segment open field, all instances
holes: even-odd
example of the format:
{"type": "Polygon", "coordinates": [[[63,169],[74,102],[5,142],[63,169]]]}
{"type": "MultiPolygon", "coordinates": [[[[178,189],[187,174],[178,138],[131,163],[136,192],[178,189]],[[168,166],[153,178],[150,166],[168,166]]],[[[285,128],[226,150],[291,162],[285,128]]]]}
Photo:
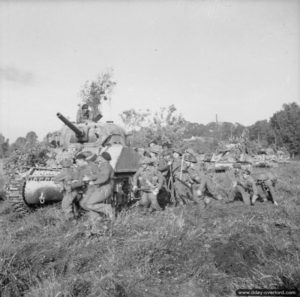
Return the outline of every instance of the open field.
{"type": "MultiPolygon", "coordinates": [[[[235,290],[242,288],[300,288],[300,161],[271,170],[277,174],[279,180],[277,188],[279,206],[276,207],[270,203],[258,203],[254,206],[247,206],[239,202],[226,204],[226,201],[214,202],[205,210],[202,204],[167,209],[162,212],[144,216],[134,208],[121,214],[111,230],[104,232],[102,237],[87,239],[84,235],[86,218],[82,217],[76,224],[64,223],[59,205],[41,209],[23,218],[12,212],[6,201],[0,204],[0,296],[57,297],[78,296],[159,297],[178,296],[182,297],[235,296],[235,290]]],[[[217,177],[225,189],[229,187],[229,183],[223,175],[217,177]]]]}

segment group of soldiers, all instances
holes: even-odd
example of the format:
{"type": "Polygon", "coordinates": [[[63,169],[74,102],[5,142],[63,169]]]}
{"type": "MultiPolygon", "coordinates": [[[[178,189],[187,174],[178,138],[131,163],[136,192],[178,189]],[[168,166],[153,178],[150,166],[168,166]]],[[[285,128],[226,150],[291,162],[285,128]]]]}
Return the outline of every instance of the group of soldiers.
{"type": "MultiPolygon", "coordinates": [[[[151,143],[148,148],[137,150],[140,154],[140,166],[132,179],[132,188],[131,195],[139,197],[138,206],[144,213],[162,210],[164,206],[161,201],[162,196],[168,197],[168,203],[175,206],[180,205],[203,203],[206,208],[212,200],[223,200],[222,195],[218,192],[217,187],[213,179],[213,172],[209,170],[205,162],[199,160],[198,156],[191,150],[172,149],[166,145],[161,147],[155,143],[151,143]]],[[[62,203],[62,208],[67,218],[72,220],[77,217],[80,209],[88,210],[91,234],[97,233],[97,225],[99,218],[104,215],[113,221],[115,217],[114,208],[107,201],[112,199],[114,192],[113,168],[110,163],[111,157],[107,151],[98,156],[90,152],[80,152],[75,155],[75,166],[72,159],[64,159],[62,172],[55,177],[55,182],[60,184],[64,195],[62,203]]],[[[245,169],[235,168],[229,172],[232,183],[231,189],[227,194],[229,200],[234,201],[239,195],[246,204],[254,204],[259,197],[265,200],[269,199],[276,205],[274,188],[275,180],[265,174],[256,179],[252,177],[251,167],[245,169]],[[259,195],[259,188],[270,195],[259,195]]]]}
{"type": "MultiPolygon", "coordinates": [[[[195,152],[191,150],[171,149],[166,145],[162,147],[154,143],[150,143],[149,148],[142,150],[141,168],[138,170],[133,179],[133,192],[140,191],[140,199],[139,204],[145,211],[149,210],[152,211],[161,209],[158,198],[160,193],[167,193],[170,198],[170,203],[174,205],[191,203],[195,204],[203,202],[206,208],[212,200],[223,200],[224,196],[224,191],[222,196],[213,178],[214,172],[209,168],[208,164],[200,159],[195,152]]],[[[240,197],[246,204],[254,205],[258,198],[263,201],[270,200],[276,205],[274,185],[276,184],[276,178],[270,174],[260,174],[254,178],[250,164],[243,169],[239,164],[227,173],[232,183],[231,189],[225,194],[231,203],[240,197]]]]}
{"type": "Polygon", "coordinates": [[[110,163],[111,157],[109,153],[104,152],[99,156],[90,152],[79,152],[75,157],[75,165],[72,159],[66,159],[62,162],[63,168],[61,172],[56,176],[54,182],[60,185],[63,193],[62,208],[67,220],[73,220],[78,217],[81,209],[88,211],[89,221],[89,225],[88,229],[89,234],[96,234],[98,231],[97,223],[103,214],[113,221],[115,216],[111,204],[104,203],[113,196],[113,169],[110,163]]]}

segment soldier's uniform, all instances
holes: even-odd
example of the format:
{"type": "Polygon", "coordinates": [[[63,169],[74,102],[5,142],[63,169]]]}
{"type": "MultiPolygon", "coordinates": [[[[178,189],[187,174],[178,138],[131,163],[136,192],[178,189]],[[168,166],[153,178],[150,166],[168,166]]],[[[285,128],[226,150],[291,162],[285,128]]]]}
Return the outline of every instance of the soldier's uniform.
{"type": "Polygon", "coordinates": [[[251,170],[249,169],[243,169],[239,170],[235,170],[234,175],[234,179],[233,186],[229,194],[229,200],[233,201],[238,193],[241,194],[245,203],[250,204],[251,201],[256,201],[258,194],[256,183],[252,176],[251,175],[251,170]],[[245,199],[245,192],[249,194],[251,194],[250,201],[246,200],[245,199]]]}
{"type": "Polygon", "coordinates": [[[157,200],[157,196],[163,185],[164,181],[163,175],[161,173],[154,164],[154,160],[150,158],[142,158],[141,163],[142,167],[137,171],[133,178],[133,190],[136,191],[140,189],[141,194],[141,198],[138,205],[146,209],[150,206],[150,211],[161,210],[157,200]]]}
{"type": "Polygon", "coordinates": [[[113,194],[113,179],[114,172],[112,167],[109,162],[111,160],[111,156],[106,152],[101,154],[103,159],[96,171],[94,166],[86,175],[86,179],[89,183],[88,189],[85,195],[80,201],[80,206],[85,210],[89,211],[89,217],[91,225],[91,233],[97,233],[97,222],[99,218],[99,215],[106,214],[113,222],[114,218],[114,212],[111,204],[106,204],[105,201],[111,198],[113,194]]]}
{"type": "Polygon", "coordinates": [[[190,170],[190,174],[192,179],[195,183],[193,187],[193,192],[197,197],[205,199],[204,200],[205,206],[206,206],[210,203],[210,199],[207,195],[207,194],[211,197],[216,200],[220,200],[222,199],[221,195],[218,194],[216,190],[216,186],[214,184],[212,180],[208,175],[205,169],[205,165],[204,164],[196,163],[190,170]]]}
{"type": "Polygon", "coordinates": [[[154,162],[154,164],[160,172],[164,173],[169,169],[169,165],[168,164],[165,160],[162,155],[162,151],[160,147],[157,145],[155,146],[150,147],[149,151],[150,155],[154,162]]]}
{"type": "Polygon", "coordinates": [[[77,186],[76,182],[80,179],[79,175],[79,171],[75,168],[74,169],[73,163],[71,159],[67,159],[62,162],[63,170],[54,178],[54,182],[60,185],[62,189],[63,196],[62,205],[62,209],[64,213],[67,220],[74,218],[77,212],[74,203],[75,200],[78,196],[78,189],[82,186],[77,186]]]}
{"type": "MultiPolygon", "coordinates": [[[[274,176],[270,173],[263,173],[265,174],[260,174],[255,178],[258,188],[262,193],[262,195],[260,195],[263,199],[265,201],[269,198],[272,202],[274,204],[277,206],[275,189],[274,188],[277,180],[275,176],[274,176]]],[[[252,204],[254,205],[258,197],[258,196],[252,198],[252,204]]]]}
{"type": "Polygon", "coordinates": [[[92,113],[90,112],[88,104],[84,104],[78,109],[76,117],[76,122],[79,123],[83,123],[88,120],[92,120],[92,113]]]}
{"type": "Polygon", "coordinates": [[[193,155],[189,154],[185,154],[181,160],[179,159],[174,160],[173,167],[173,173],[175,180],[174,185],[176,197],[180,204],[180,202],[186,205],[187,201],[187,200],[191,200],[195,203],[197,203],[196,199],[195,198],[193,188],[195,181],[194,176],[195,178],[195,171],[191,168],[189,164],[191,163],[195,163],[196,161],[195,157],[193,155]]]}

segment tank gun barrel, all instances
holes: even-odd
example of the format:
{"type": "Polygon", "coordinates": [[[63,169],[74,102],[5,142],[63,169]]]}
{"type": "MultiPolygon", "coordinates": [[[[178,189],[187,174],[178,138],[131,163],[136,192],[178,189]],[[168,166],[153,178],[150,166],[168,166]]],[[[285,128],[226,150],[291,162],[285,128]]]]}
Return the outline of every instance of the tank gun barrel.
{"type": "Polygon", "coordinates": [[[57,113],[57,117],[67,126],[75,133],[77,138],[80,139],[81,139],[85,137],[85,135],[84,131],[81,130],[75,125],[71,122],[65,117],[60,113],[57,113]]]}

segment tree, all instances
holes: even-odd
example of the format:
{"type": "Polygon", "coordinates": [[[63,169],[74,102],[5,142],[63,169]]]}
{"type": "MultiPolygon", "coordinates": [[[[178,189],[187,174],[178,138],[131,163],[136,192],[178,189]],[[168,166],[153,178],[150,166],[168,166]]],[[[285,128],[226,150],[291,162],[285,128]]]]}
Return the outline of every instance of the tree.
{"type": "Polygon", "coordinates": [[[280,111],[275,113],[270,120],[271,126],[274,131],[276,139],[276,146],[282,146],[286,147],[290,154],[294,155],[295,154],[300,154],[300,108],[297,103],[293,102],[293,103],[283,105],[283,109],[280,111]]]}
{"type": "Polygon", "coordinates": [[[158,112],[155,113],[150,124],[150,128],[153,132],[153,139],[160,143],[169,142],[169,143],[178,144],[182,141],[184,134],[186,122],[182,115],[177,113],[177,108],[173,105],[169,105],[171,106],[161,108],[158,112]]]}
{"type": "Polygon", "coordinates": [[[113,74],[113,70],[111,69],[98,75],[96,79],[91,81],[86,81],[82,87],[80,91],[79,95],[82,100],[82,102],[87,104],[91,107],[93,116],[92,117],[94,121],[98,121],[102,117],[102,113],[98,110],[100,105],[103,100],[111,100],[111,94],[116,84],[116,83],[112,78],[113,74]]]}
{"type": "Polygon", "coordinates": [[[164,142],[177,143],[183,139],[186,122],[182,115],[177,113],[176,107],[173,105],[169,105],[171,106],[161,108],[161,109],[153,114],[151,114],[149,110],[143,111],[139,110],[139,111],[132,109],[125,111],[120,115],[123,122],[132,132],[133,144],[137,146],[144,145],[152,140],[156,140],[158,143],[163,144],[164,142]]]}
{"type": "Polygon", "coordinates": [[[26,140],[26,146],[31,147],[37,144],[38,137],[36,133],[33,131],[31,131],[27,133],[25,138],[26,140]]]}
{"type": "Polygon", "coordinates": [[[150,116],[150,111],[148,110],[144,111],[138,110],[140,111],[137,111],[133,109],[128,109],[130,110],[123,111],[120,115],[121,119],[128,130],[136,131],[137,130],[143,126],[148,120],[149,114],[150,116]]]}
{"type": "Polygon", "coordinates": [[[1,133],[0,135],[0,158],[2,158],[7,157],[9,149],[9,139],[6,139],[1,133]]]}
{"type": "Polygon", "coordinates": [[[261,146],[265,147],[270,145],[274,143],[275,139],[274,135],[274,131],[273,131],[270,123],[266,120],[261,120],[263,121],[257,121],[256,123],[249,127],[250,139],[252,141],[257,141],[261,146]]]}
{"type": "Polygon", "coordinates": [[[13,142],[10,148],[11,151],[20,149],[25,147],[26,142],[26,138],[24,137],[18,137],[14,143],[13,142]]]}

